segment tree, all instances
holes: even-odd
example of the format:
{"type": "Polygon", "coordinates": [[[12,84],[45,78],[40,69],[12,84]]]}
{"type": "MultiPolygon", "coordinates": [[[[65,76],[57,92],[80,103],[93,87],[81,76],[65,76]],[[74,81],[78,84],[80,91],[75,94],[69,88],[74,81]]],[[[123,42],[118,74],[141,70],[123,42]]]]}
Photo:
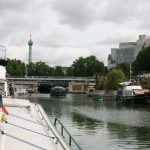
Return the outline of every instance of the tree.
{"type": "Polygon", "coordinates": [[[37,71],[35,71],[37,76],[49,76],[49,70],[50,72],[49,67],[45,62],[43,62],[39,61],[41,62],[36,62],[35,66],[36,70],[37,71]]]}
{"type": "Polygon", "coordinates": [[[64,74],[63,70],[61,66],[56,66],[54,70],[54,71],[53,75],[56,76],[64,76],[64,74]]]}
{"type": "Polygon", "coordinates": [[[87,76],[92,76],[97,73],[103,73],[104,71],[104,64],[102,62],[98,61],[96,57],[94,56],[90,56],[86,58],[85,57],[85,61],[87,64],[87,76]]]}
{"type": "Polygon", "coordinates": [[[68,67],[66,71],[66,76],[73,76],[73,68],[72,67],[68,67]]]}
{"type": "Polygon", "coordinates": [[[126,62],[123,63],[119,64],[118,64],[116,68],[119,69],[121,69],[124,73],[125,75],[129,77],[130,75],[130,64],[126,62]]]}
{"type": "Polygon", "coordinates": [[[134,73],[138,74],[142,72],[150,72],[150,47],[146,47],[148,48],[145,48],[139,52],[139,53],[136,58],[136,59],[133,63],[133,69],[134,73]]]}
{"type": "Polygon", "coordinates": [[[102,62],[98,61],[96,57],[94,56],[88,56],[90,57],[82,58],[84,57],[79,57],[79,59],[75,60],[72,65],[73,71],[73,75],[75,76],[79,76],[83,77],[88,76],[94,76],[94,74],[99,73],[103,73],[104,71],[104,64],[102,62]]]}
{"type": "Polygon", "coordinates": [[[35,76],[36,74],[36,64],[31,62],[25,66],[27,66],[27,75],[30,76],[35,76]]]}
{"type": "Polygon", "coordinates": [[[106,89],[111,90],[117,90],[118,86],[118,83],[125,81],[125,76],[124,72],[120,69],[113,69],[109,71],[107,76],[107,80],[106,89]]]}
{"type": "Polygon", "coordinates": [[[86,67],[86,63],[83,57],[79,57],[79,59],[75,60],[72,65],[73,71],[73,75],[76,76],[87,76],[85,75],[86,67]]]}
{"type": "Polygon", "coordinates": [[[45,62],[40,62],[42,61],[34,63],[32,62],[26,65],[27,67],[27,75],[30,76],[49,76],[53,75],[54,71],[54,68],[53,67],[49,67],[45,62]]]}
{"type": "Polygon", "coordinates": [[[25,74],[25,63],[20,60],[14,59],[10,60],[9,58],[8,63],[6,67],[7,73],[8,74],[11,76],[24,76],[25,74]]]}

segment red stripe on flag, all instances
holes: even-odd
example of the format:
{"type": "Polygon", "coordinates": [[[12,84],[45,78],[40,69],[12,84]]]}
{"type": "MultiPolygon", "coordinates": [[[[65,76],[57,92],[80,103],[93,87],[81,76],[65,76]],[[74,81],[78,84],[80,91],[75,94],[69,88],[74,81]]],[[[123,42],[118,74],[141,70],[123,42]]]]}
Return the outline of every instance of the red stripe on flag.
{"type": "Polygon", "coordinates": [[[3,113],[7,114],[8,115],[9,114],[5,106],[3,106],[2,109],[3,113]]]}

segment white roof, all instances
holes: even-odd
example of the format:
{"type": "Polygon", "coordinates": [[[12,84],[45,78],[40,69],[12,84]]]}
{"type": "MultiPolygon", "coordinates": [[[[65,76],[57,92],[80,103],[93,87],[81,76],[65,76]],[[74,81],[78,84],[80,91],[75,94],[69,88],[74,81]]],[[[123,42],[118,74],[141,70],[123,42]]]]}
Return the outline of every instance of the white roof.
{"type": "Polygon", "coordinates": [[[138,85],[133,85],[129,86],[126,86],[125,89],[128,90],[133,90],[138,89],[138,90],[142,89],[142,87],[138,85]]]}

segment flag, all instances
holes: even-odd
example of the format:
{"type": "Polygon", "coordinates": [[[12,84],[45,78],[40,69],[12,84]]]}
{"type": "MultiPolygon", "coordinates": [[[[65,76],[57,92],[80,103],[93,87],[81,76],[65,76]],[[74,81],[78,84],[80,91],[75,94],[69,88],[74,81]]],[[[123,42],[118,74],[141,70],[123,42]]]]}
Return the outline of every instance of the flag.
{"type": "Polygon", "coordinates": [[[2,108],[3,113],[7,114],[8,115],[9,114],[6,108],[3,104],[2,97],[1,93],[0,96],[0,108],[2,108]]]}
{"type": "Polygon", "coordinates": [[[3,106],[2,109],[3,113],[7,114],[8,115],[9,114],[5,106],[3,106]]]}

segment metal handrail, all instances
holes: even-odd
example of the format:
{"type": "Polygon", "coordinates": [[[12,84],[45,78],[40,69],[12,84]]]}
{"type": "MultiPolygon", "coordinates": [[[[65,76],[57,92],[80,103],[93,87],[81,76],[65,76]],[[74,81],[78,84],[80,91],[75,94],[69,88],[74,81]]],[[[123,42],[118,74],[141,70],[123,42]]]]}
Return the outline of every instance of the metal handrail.
{"type": "Polygon", "coordinates": [[[61,120],[59,120],[56,118],[55,117],[54,126],[57,128],[56,124],[57,126],[57,121],[61,126],[61,134],[64,138],[63,131],[64,129],[69,137],[69,144],[71,147],[72,140],[76,146],[79,150],[83,150],[81,148],[75,140],[70,134],[64,126],[60,121],[61,120]]]}
{"type": "Polygon", "coordinates": [[[41,114],[42,118],[43,121],[43,118],[48,127],[48,130],[49,128],[54,135],[57,140],[57,142],[59,142],[63,149],[66,150],[66,149],[63,144],[59,139],[55,133],[51,128],[49,125],[49,124],[43,115],[37,104],[34,105],[38,108],[38,112],[41,114]]]}

